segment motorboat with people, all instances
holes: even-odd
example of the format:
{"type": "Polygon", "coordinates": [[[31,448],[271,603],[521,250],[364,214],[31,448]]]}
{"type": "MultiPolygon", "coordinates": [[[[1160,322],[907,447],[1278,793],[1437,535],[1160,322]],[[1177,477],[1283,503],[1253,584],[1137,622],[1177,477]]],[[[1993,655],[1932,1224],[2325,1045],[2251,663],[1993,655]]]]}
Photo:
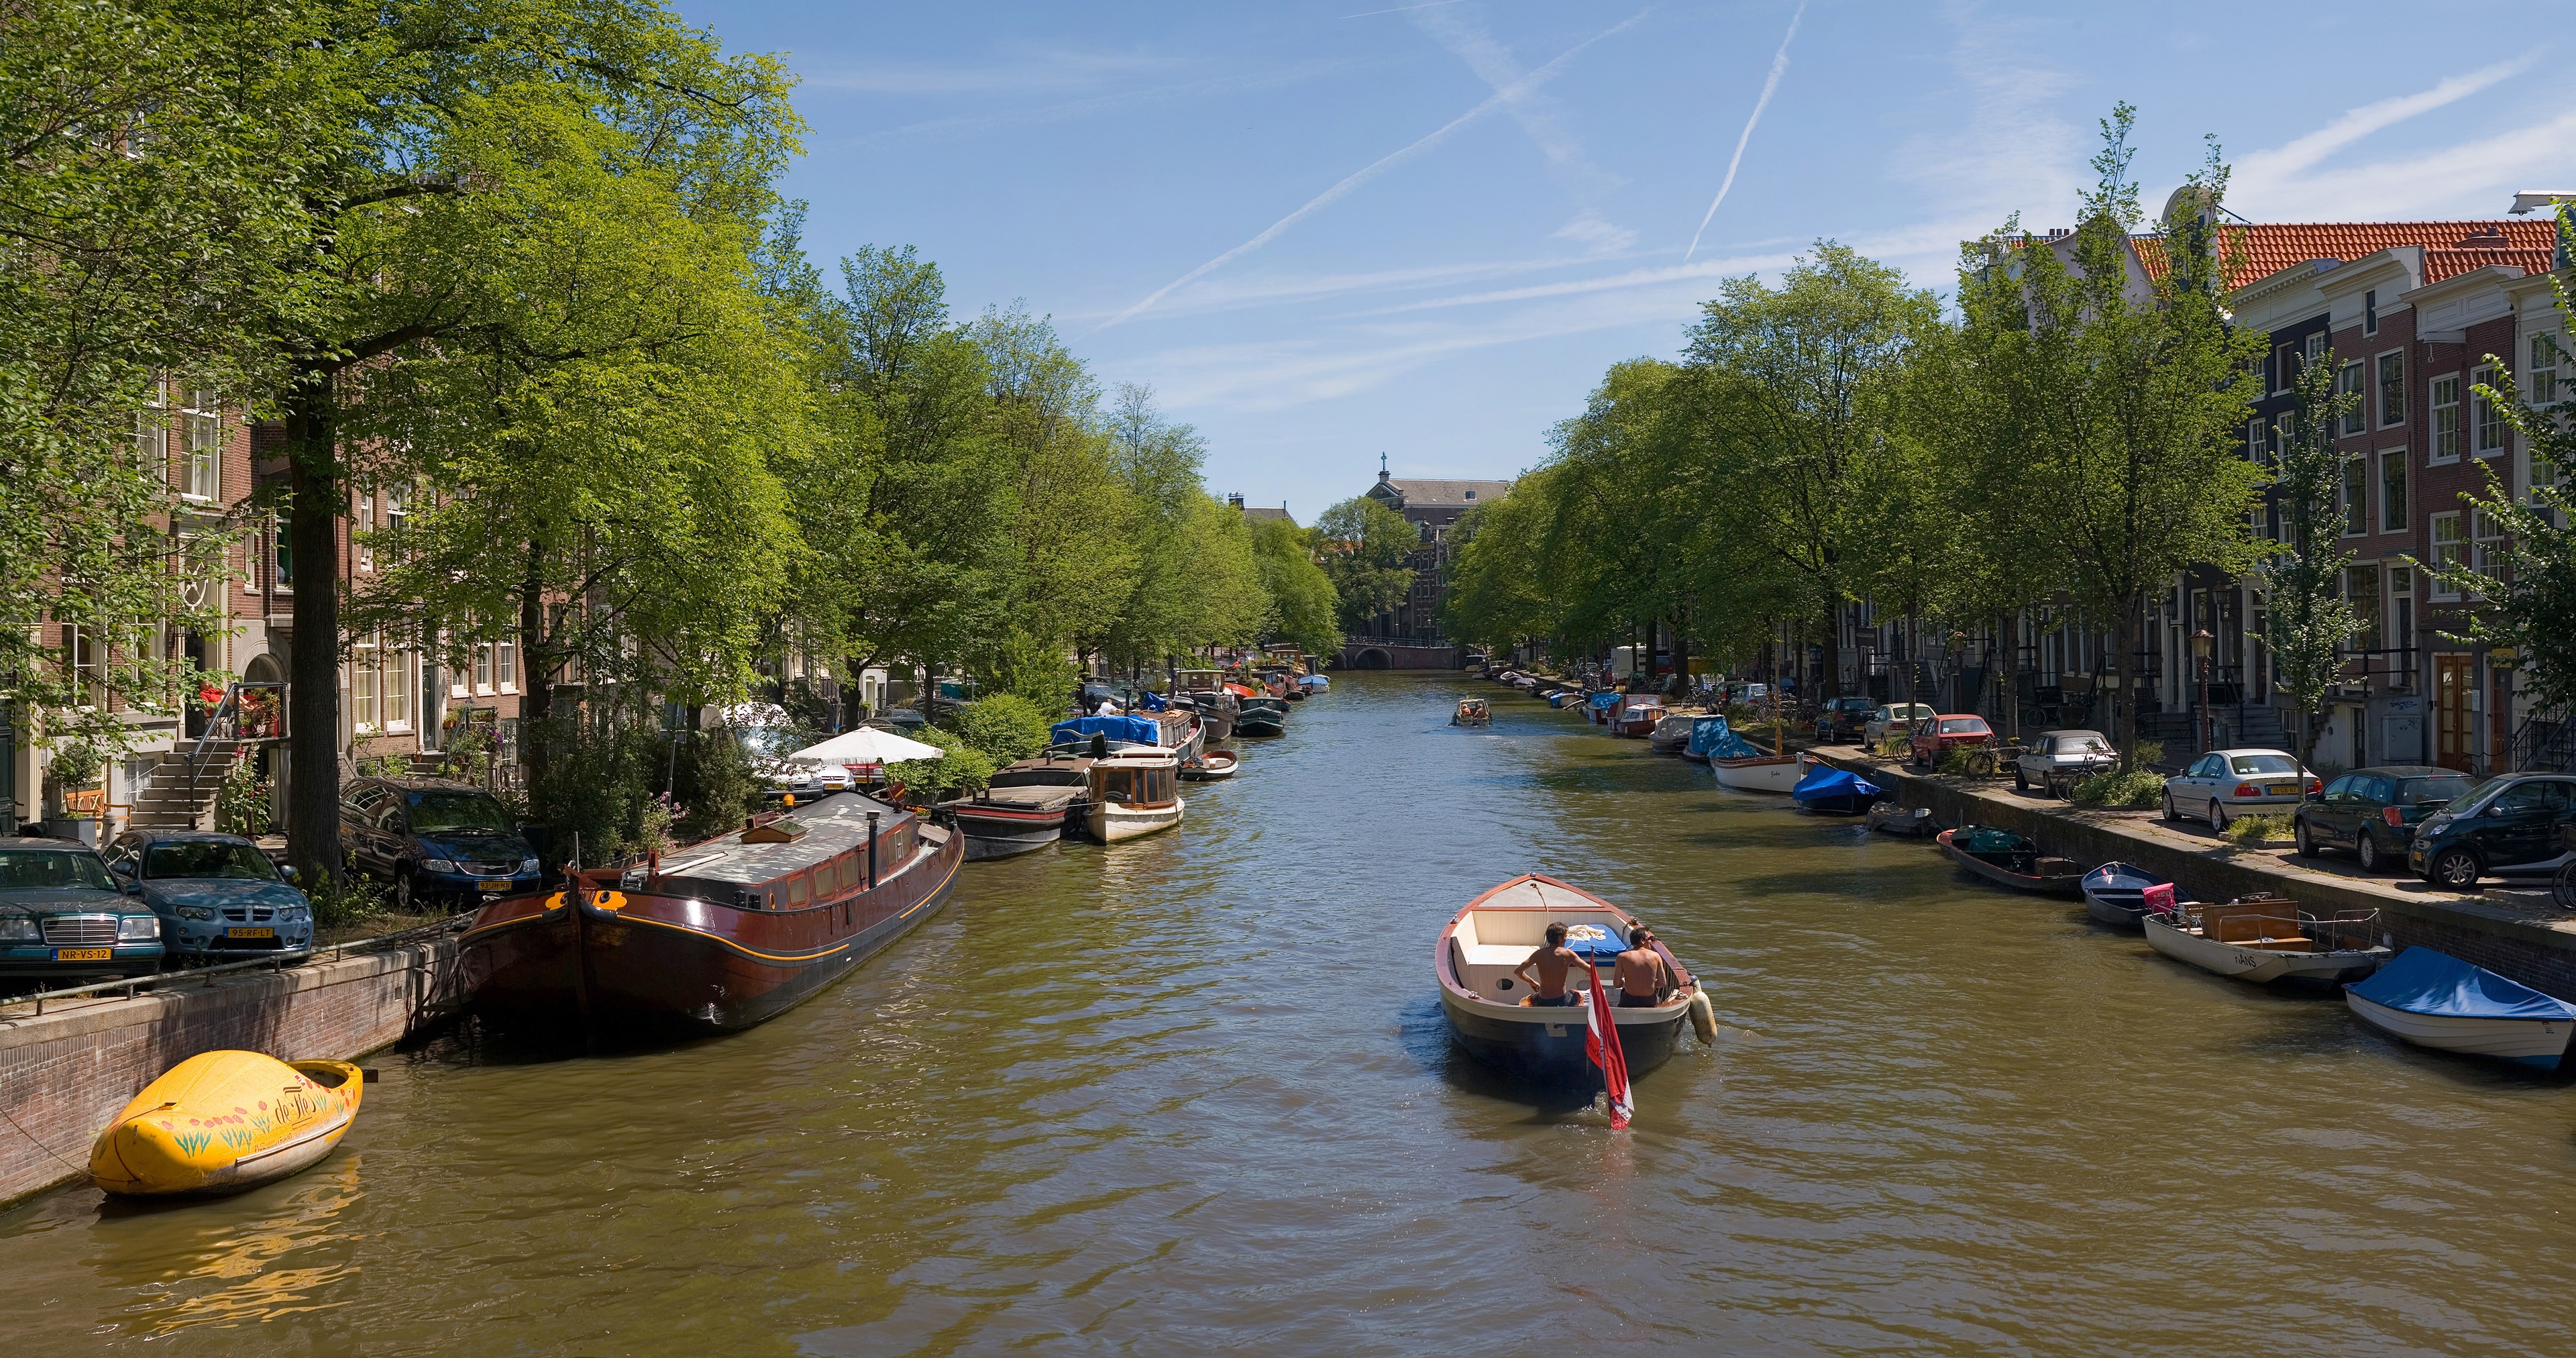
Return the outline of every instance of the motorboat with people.
{"type": "Polygon", "coordinates": [[[2216,904],[2183,902],[2168,913],[2149,911],[2140,917],[2148,943],[2160,953],[2218,975],[2259,985],[2279,981],[2327,985],[2367,978],[2391,957],[2391,949],[2378,943],[2378,910],[2346,911],[2322,918],[2300,910],[2291,899],[2264,893],[2216,904]]]}
{"type": "Polygon", "coordinates": [[[2576,1006],[2438,950],[2417,946],[2406,949],[2368,978],[2343,988],[2348,1007],[2361,1021],[2413,1045],[2511,1062],[2543,1070],[2557,1069],[2576,1031],[2576,1006]]]}
{"type": "Polygon", "coordinates": [[[2023,893],[2076,899],[2081,895],[2081,869],[2071,860],[2043,852],[2036,842],[2017,833],[1993,827],[1963,825],[1935,836],[1943,853],[1968,872],[1995,885],[2023,893]]]}
{"type": "MultiPolygon", "coordinates": [[[[1433,961],[1445,1014],[1458,1047],[1485,1064],[1532,1083],[1600,1091],[1603,1073],[1587,1051],[1593,985],[1615,986],[1617,956],[1630,948],[1641,922],[1611,903],[1553,877],[1528,873],[1493,887],[1467,903],[1439,932],[1433,961]],[[1566,976],[1568,1002],[1539,1002],[1524,972],[1560,925],[1562,944],[1585,963],[1566,976]]],[[[1604,997],[1600,1010],[1610,1015],[1628,1074],[1644,1073],[1670,1059],[1687,1024],[1707,1043],[1716,1036],[1713,1009],[1699,982],[1649,930],[1646,944],[1664,965],[1652,995],[1604,997]]]]}
{"type": "Polygon", "coordinates": [[[1178,756],[1170,750],[1130,748],[1090,762],[1088,770],[1088,800],[1085,813],[1087,831],[1094,840],[1107,844],[1158,832],[1180,824],[1186,806],[1177,789],[1181,766],[1178,756]]]}
{"type": "Polygon", "coordinates": [[[1879,787],[1857,774],[1811,757],[1805,772],[1791,791],[1792,800],[1802,809],[1816,814],[1849,816],[1865,814],[1882,794],[1879,787]]]}
{"type": "Polygon", "coordinates": [[[1480,727],[1491,726],[1491,716],[1486,700],[1475,698],[1464,698],[1458,700],[1450,722],[1454,726],[1469,726],[1480,727]]]}
{"type": "Polygon", "coordinates": [[[630,868],[571,869],[562,888],[504,897],[478,910],[458,942],[471,1009],[498,1026],[609,1037],[727,1032],[755,1026],[813,996],[938,912],[949,899],[964,852],[964,837],[899,804],[844,791],[789,811],[754,815],[740,828],[630,868]]]}

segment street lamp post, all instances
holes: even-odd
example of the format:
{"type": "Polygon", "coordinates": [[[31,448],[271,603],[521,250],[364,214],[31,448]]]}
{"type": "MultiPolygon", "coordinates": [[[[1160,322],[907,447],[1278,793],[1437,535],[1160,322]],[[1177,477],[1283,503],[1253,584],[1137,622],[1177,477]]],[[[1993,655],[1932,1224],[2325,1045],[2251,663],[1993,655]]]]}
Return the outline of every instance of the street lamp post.
{"type": "Polygon", "coordinates": [[[2199,719],[2199,749],[2205,751],[2210,748],[2211,739],[2208,686],[2213,636],[2205,629],[2198,629],[2192,634],[2191,641],[2197,672],[2199,719]]]}

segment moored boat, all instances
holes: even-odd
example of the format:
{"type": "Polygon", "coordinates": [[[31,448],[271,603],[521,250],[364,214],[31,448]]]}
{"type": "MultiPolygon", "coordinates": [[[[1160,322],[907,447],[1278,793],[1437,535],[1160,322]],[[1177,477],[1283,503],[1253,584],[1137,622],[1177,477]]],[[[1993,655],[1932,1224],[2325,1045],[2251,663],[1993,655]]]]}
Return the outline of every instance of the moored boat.
{"type": "Polygon", "coordinates": [[[2349,1009],[2365,1022],[2404,1041],[2429,1048],[2503,1060],[2542,1069],[2557,1069],[2576,1030],[2576,1006],[2434,949],[2411,946],[2366,979],[2343,989],[2349,1009]]]}
{"type": "Polygon", "coordinates": [[[2031,894],[2076,898],[2081,895],[2081,871],[2072,860],[2042,853],[2034,841],[2015,833],[1991,827],[1967,825],[1939,833],[1937,840],[1944,854],[1973,874],[2004,888],[2031,894]]]}
{"type": "Polygon", "coordinates": [[[1331,686],[1329,678],[1321,673],[1308,673],[1297,677],[1296,685],[1311,695],[1329,691],[1331,686]]]}
{"type": "Polygon", "coordinates": [[[1666,712],[1655,724],[1647,736],[1649,751],[1661,755],[1681,755],[1686,747],[1696,718],[1692,715],[1666,712]]]}
{"type": "MultiPolygon", "coordinates": [[[[1609,970],[1637,921],[1614,905],[1557,879],[1530,873],[1489,889],[1464,906],[1440,932],[1433,959],[1444,1011],[1457,1044],[1470,1055],[1513,1076],[1536,1083],[1599,1091],[1603,1082],[1586,1051],[1587,1008],[1583,1005],[1535,1006],[1512,974],[1544,943],[1549,923],[1567,925],[1566,946],[1585,958],[1611,984],[1609,970]]],[[[1654,1005],[1611,1009],[1629,1074],[1643,1074],[1671,1057],[1686,1023],[1695,1027],[1704,1041],[1714,1039],[1713,1011],[1697,983],[1666,948],[1656,945],[1678,985],[1654,1005]]],[[[1579,969],[1568,977],[1569,990],[1587,998],[1592,978],[1579,969]]]]}
{"type": "Polygon", "coordinates": [[[1858,775],[1820,760],[1810,759],[1807,770],[1790,792],[1791,797],[1801,808],[1812,813],[1834,815],[1856,815],[1866,813],[1881,794],[1881,788],[1858,775]]]}
{"type": "Polygon", "coordinates": [[[1800,759],[1794,755],[1755,755],[1735,758],[1712,757],[1710,761],[1716,782],[1721,786],[1734,790],[1784,794],[1791,793],[1803,775],[1800,759]]]}
{"type": "Polygon", "coordinates": [[[193,1055],[156,1079],[129,1101],[95,1140],[89,1162],[90,1178],[106,1191],[123,1196],[213,1196],[239,1192],[289,1176],[321,1160],[338,1144],[359,1111],[365,1077],[357,1066],[339,1061],[281,1061],[257,1051],[219,1050],[193,1055]]]}
{"type": "Polygon", "coordinates": [[[1240,707],[1234,727],[1235,735],[1245,737],[1274,737],[1284,735],[1287,709],[1285,701],[1276,697],[1254,696],[1239,699],[1240,707]]]}
{"type": "Polygon", "coordinates": [[[1203,751],[1198,761],[1182,764],[1179,776],[1183,781],[1217,781],[1232,777],[1239,770],[1240,760],[1233,752],[1218,750],[1203,751]]]}
{"type": "Polygon", "coordinates": [[[1032,851],[1058,841],[1068,825],[1078,826],[1087,791],[1089,758],[1053,751],[1009,765],[994,774],[987,787],[969,798],[942,804],[965,839],[964,858],[971,861],[1004,857],[1032,851]]]}
{"type": "Polygon", "coordinates": [[[1167,829],[1181,822],[1186,804],[1177,791],[1179,759],[1169,751],[1133,749],[1091,762],[1086,820],[1089,835],[1099,843],[1113,843],[1167,829]]]}
{"type": "Polygon", "coordinates": [[[2254,896],[2219,904],[2181,903],[2169,914],[2149,910],[2140,918],[2148,941],[2158,952],[2215,974],[2256,984],[2279,981],[2321,984],[2358,980],[2370,975],[2388,959],[2391,950],[2372,941],[2379,915],[2377,910],[2350,912],[2320,918],[2299,910],[2291,900],[2276,896],[2254,896]]]}
{"type": "Polygon", "coordinates": [[[932,825],[910,809],[842,792],[783,815],[756,815],[743,827],[628,871],[576,871],[565,889],[505,898],[482,907],[459,942],[473,1010],[497,1025],[616,1037],[734,1031],[764,1022],[825,988],[945,906],[966,848],[964,835],[932,825]]]}
{"type": "Polygon", "coordinates": [[[2155,888],[2165,888],[2158,896],[2169,909],[2173,903],[2172,885],[2169,880],[2124,862],[2110,862],[2083,875],[2080,887],[2089,917],[2108,926],[2135,933],[2143,929],[2143,917],[2152,910],[2146,894],[2155,888]]]}
{"type": "Polygon", "coordinates": [[[1646,738],[1665,715],[1665,704],[1660,697],[1648,694],[1625,694],[1614,710],[1609,723],[1615,735],[1627,738],[1646,738]]]}
{"type": "Polygon", "coordinates": [[[1868,830],[1908,837],[1923,837],[1935,831],[1931,809],[1927,807],[1908,808],[1892,802],[1881,802],[1869,808],[1864,821],[1868,830]]]}

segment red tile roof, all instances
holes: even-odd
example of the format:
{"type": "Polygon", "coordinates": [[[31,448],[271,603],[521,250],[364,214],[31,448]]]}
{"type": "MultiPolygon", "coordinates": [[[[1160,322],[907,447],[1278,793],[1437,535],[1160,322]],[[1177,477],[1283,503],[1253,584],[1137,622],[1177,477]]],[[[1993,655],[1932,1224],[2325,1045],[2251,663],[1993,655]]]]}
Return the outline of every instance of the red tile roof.
{"type": "MultiPolygon", "coordinates": [[[[2423,246],[2425,284],[2494,264],[2512,265],[2530,273],[2546,272],[2551,266],[2556,228],[2554,217],[2528,219],[2354,223],[2267,223],[2227,228],[2231,250],[2240,242],[2245,256],[2228,284],[2232,289],[2311,260],[2329,258],[2349,262],[2393,246],[2423,246]]],[[[2132,237],[2140,262],[2151,277],[2161,279],[2166,269],[2161,236],[2132,237]]]]}

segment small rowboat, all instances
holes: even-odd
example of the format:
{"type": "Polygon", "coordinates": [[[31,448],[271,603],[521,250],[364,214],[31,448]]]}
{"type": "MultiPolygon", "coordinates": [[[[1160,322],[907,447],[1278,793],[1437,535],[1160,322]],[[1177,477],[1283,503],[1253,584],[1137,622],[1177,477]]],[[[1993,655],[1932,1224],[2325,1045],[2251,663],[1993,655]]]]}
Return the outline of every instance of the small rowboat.
{"type": "Polygon", "coordinates": [[[1186,781],[1216,781],[1232,777],[1239,769],[1239,758],[1229,751],[1212,750],[1204,753],[1198,761],[1183,765],[1179,776],[1186,781]]]}
{"type": "Polygon", "coordinates": [[[2101,865],[2083,876],[2081,888],[2089,916],[2097,922],[2133,933],[2143,930],[2142,918],[2153,910],[2146,897],[2151,888],[2164,887],[2163,900],[2171,901],[2170,881],[2121,861],[2101,865]]]}
{"type": "Polygon", "coordinates": [[[2041,854],[2033,841],[2012,832],[1988,827],[1965,825],[1936,836],[1943,853],[1974,875],[2008,889],[2033,894],[2075,898],[2081,895],[2081,874],[2072,860],[2041,854]]]}
{"type": "MultiPolygon", "coordinates": [[[[1600,970],[1604,984],[1635,920],[1614,905],[1553,878],[1531,873],[1508,881],[1472,899],[1441,931],[1434,953],[1435,973],[1454,1040],[1467,1054],[1512,1076],[1545,1085],[1599,1092],[1603,1083],[1586,1050],[1587,1020],[1585,1002],[1560,1007],[1531,1005],[1512,974],[1543,944],[1549,923],[1568,925],[1566,945],[1600,970]]],[[[1631,1076],[1650,1070],[1671,1057],[1686,1022],[1706,1044],[1714,1041],[1715,1025],[1711,1003],[1690,974],[1659,942],[1656,946],[1679,986],[1654,1006],[1613,1008],[1616,1029],[1631,1076]]],[[[1579,969],[1568,977],[1569,994],[1585,995],[1590,979],[1579,969]]]]}
{"type": "Polygon", "coordinates": [[[1792,799],[1803,809],[1816,814],[1855,815],[1867,812],[1881,794],[1881,789],[1858,775],[1817,759],[1791,791],[1792,799]]]}
{"type": "Polygon", "coordinates": [[[1451,721],[1452,726],[1490,726],[1491,719],[1488,705],[1483,699],[1473,698],[1458,699],[1451,721]]]}
{"type": "Polygon", "coordinates": [[[2216,974],[2256,984],[2284,981],[2326,984],[2363,979],[2379,968],[2391,951],[2370,941],[2378,919],[2378,911],[2346,912],[2326,919],[2308,915],[2287,898],[2257,895],[2219,904],[2182,903],[2170,914],[2151,911],[2141,917],[2147,940],[2158,952],[2216,974]]]}
{"type": "Polygon", "coordinates": [[[1794,755],[1771,756],[1765,755],[1737,758],[1714,758],[1710,760],[1716,781],[1720,786],[1735,790],[1787,794],[1793,791],[1803,774],[1800,758],[1794,755]]]}
{"type": "Polygon", "coordinates": [[[1871,807],[1865,817],[1866,829],[1908,837],[1923,837],[1933,832],[1932,813],[1929,807],[1907,808],[1891,802],[1882,802],[1871,807]]]}
{"type": "Polygon", "coordinates": [[[2576,1029],[2576,1007],[2434,949],[2410,947],[2368,979],[2344,988],[2347,1005],[2360,1019],[2409,1043],[2435,1049],[2490,1057],[2543,1069],[2557,1069],[2576,1029]]]}
{"type": "Polygon", "coordinates": [[[90,1156],[90,1177],[107,1192],[130,1196],[215,1196],[243,1191],[297,1173],[326,1157],[354,1121],[362,1096],[364,1073],[355,1065],[334,1061],[284,1062],[255,1051],[219,1050],[190,1057],[145,1087],[98,1136],[90,1156]]]}

